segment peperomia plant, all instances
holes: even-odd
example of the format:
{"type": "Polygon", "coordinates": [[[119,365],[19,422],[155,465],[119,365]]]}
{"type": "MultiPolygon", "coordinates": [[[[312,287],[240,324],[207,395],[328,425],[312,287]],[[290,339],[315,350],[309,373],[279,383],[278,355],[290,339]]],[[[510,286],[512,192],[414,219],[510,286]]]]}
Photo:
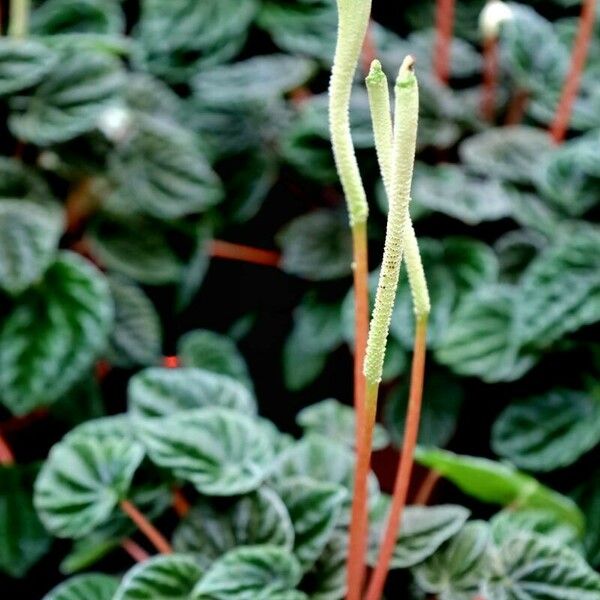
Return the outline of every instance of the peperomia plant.
{"type": "Polygon", "coordinates": [[[424,600],[597,600],[600,596],[600,480],[595,459],[600,441],[599,353],[596,331],[600,316],[600,235],[598,227],[600,30],[595,20],[596,2],[405,1],[400,8],[373,0],[12,0],[0,2],[0,106],[3,117],[0,171],[0,575],[5,596],[49,600],[184,600],[376,600],[397,597],[424,600]]]}

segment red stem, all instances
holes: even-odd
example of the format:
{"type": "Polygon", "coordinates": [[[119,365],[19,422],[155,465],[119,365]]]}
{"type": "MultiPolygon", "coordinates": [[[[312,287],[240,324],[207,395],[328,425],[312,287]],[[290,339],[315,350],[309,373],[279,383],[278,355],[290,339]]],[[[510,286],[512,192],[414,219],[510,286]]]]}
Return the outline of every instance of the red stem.
{"type": "Polygon", "coordinates": [[[367,414],[366,381],[363,371],[363,364],[367,344],[369,321],[368,256],[368,243],[366,222],[354,226],[352,230],[353,244],[353,279],[355,295],[355,338],[354,361],[354,404],[356,415],[355,444],[356,459],[352,513],[349,535],[349,549],[347,566],[348,600],[359,600],[365,575],[365,559],[368,525],[367,486],[370,458],[371,443],[369,430],[373,429],[375,414],[367,414]]]}
{"type": "Polygon", "coordinates": [[[426,353],[427,323],[427,318],[417,319],[414,346],[414,350],[409,397],[401,458],[399,462],[398,469],[387,526],[382,541],[378,560],[364,600],[380,600],[388,573],[390,563],[400,529],[402,515],[406,502],[414,459],[414,452],[417,441],[419,427],[423,390],[426,353]]]}
{"type": "Polygon", "coordinates": [[[182,518],[186,516],[189,512],[191,508],[190,504],[180,489],[174,488],[172,493],[173,507],[178,516],[182,518]]]}
{"type": "Polygon", "coordinates": [[[15,460],[14,454],[10,446],[4,437],[0,433],[0,465],[6,466],[10,466],[14,464],[15,460]]]}
{"type": "Polygon", "coordinates": [[[481,110],[484,118],[491,123],[494,119],[496,104],[496,93],[498,82],[499,65],[498,62],[498,42],[496,37],[489,37],[484,40],[484,47],[483,51],[484,57],[483,90],[481,101],[481,110]]]}
{"type": "Polygon", "coordinates": [[[97,201],[91,196],[92,182],[91,178],[85,178],[73,185],[66,201],[66,216],[67,222],[66,229],[69,234],[79,230],[92,213],[97,209],[98,205],[97,201]]]}
{"type": "Polygon", "coordinates": [[[181,365],[179,357],[175,355],[172,355],[168,356],[164,356],[163,359],[163,365],[164,367],[172,369],[177,368],[181,365]]]}
{"type": "Polygon", "coordinates": [[[436,39],[434,55],[434,70],[437,78],[444,86],[448,83],[450,76],[450,70],[451,48],[453,32],[455,0],[437,0],[436,7],[436,39]]]}
{"type": "Polygon", "coordinates": [[[362,69],[364,74],[368,74],[370,70],[371,64],[376,57],[377,53],[377,49],[374,38],[373,27],[373,23],[370,22],[365,35],[361,56],[362,69]]]}
{"type": "Polygon", "coordinates": [[[45,418],[49,412],[47,408],[39,408],[21,417],[13,417],[2,423],[0,423],[0,434],[5,434],[19,431],[38,420],[45,418]]]}
{"type": "Polygon", "coordinates": [[[137,562],[143,562],[151,557],[140,545],[135,542],[129,538],[126,538],[121,541],[121,547],[137,562]]]}
{"type": "Polygon", "coordinates": [[[219,258],[242,261],[261,265],[272,266],[278,266],[280,262],[280,254],[275,251],[265,250],[219,240],[213,240],[210,244],[209,249],[209,253],[212,257],[219,258]]]}
{"type": "Polygon", "coordinates": [[[424,506],[428,504],[435,488],[441,477],[441,475],[435,471],[429,470],[415,496],[414,504],[424,506]]]}
{"type": "Polygon", "coordinates": [[[596,0],[584,0],[576,39],[573,47],[570,66],[553,122],[549,132],[554,142],[558,144],[564,141],[568,129],[574,103],[578,93],[582,74],[585,64],[594,27],[595,17],[596,0]]]}
{"type": "Polygon", "coordinates": [[[504,124],[507,126],[511,126],[520,124],[524,117],[529,100],[529,95],[527,91],[519,88],[514,94],[508,108],[504,124]]]}
{"type": "Polygon", "coordinates": [[[166,539],[155,527],[139,510],[130,500],[122,500],[120,504],[121,508],[125,514],[129,516],[139,529],[155,547],[161,554],[171,554],[173,551],[169,543],[166,539]]]}

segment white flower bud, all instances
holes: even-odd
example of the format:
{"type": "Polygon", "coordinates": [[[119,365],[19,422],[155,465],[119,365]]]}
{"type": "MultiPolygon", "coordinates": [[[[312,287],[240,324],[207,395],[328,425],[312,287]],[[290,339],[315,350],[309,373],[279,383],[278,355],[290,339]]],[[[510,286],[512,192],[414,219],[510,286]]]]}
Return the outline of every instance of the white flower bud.
{"type": "Polygon", "coordinates": [[[480,31],[485,39],[494,39],[498,37],[500,31],[501,25],[505,22],[514,18],[513,12],[509,5],[501,0],[488,0],[480,14],[479,23],[480,31]]]}
{"type": "Polygon", "coordinates": [[[60,167],[61,161],[57,153],[52,151],[46,150],[40,153],[37,160],[37,163],[40,168],[49,171],[55,171],[60,167]]]}
{"type": "Polygon", "coordinates": [[[98,129],[104,134],[106,138],[113,142],[118,142],[123,141],[130,131],[131,119],[130,111],[124,106],[120,105],[114,105],[103,111],[98,120],[97,125],[98,129]]]}

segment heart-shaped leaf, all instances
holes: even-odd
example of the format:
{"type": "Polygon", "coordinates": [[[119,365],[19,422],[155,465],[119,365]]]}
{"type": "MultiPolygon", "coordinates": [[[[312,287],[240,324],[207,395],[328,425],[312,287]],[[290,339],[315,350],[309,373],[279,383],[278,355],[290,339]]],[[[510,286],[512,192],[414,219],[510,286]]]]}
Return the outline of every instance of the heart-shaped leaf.
{"type": "Polygon", "coordinates": [[[36,514],[31,499],[31,490],[34,470],[27,467],[6,465],[0,467],[0,571],[5,573],[12,577],[22,577],[47,551],[52,540],[45,531],[36,514]]]}
{"type": "Polygon", "coordinates": [[[122,68],[118,60],[105,53],[80,49],[76,52],[72,49],[63,51],[57,64],[30,96],[19,102],[15,98],[11,103],[12,114],[9,118],[9,127],[16,137],[42,146],[69,140],[94,129],[102,112],[114,102],[121,89],[124,80],[122,68]]]}
{"type": "Polygon", "coordinates": [[[160,596],[160,600],[187,600],[191,598],[192,591],[204,573],[196,556],[184,554],[173,554],[153,557],[136,565],[126,573],[111,600],[157,600],[160,596]]]}
{"type": "Polygon", "coordinates": [[[461,144],[459,152],[462,160],[470,170],[482,176],[492,177],[519,184],[531,184],[533,175],[531,165],[540,162],[552,150],[552,142],[546,131],[528,126],[511,126],[499,128],[492,128],[470,137],[461,144]]]}
{"type": "Polygon", "coordinates": [[[415,567],[413,571],[419,587],[431,594],[438,595],[443,600],[469,600],[475,598],[481,591],[490,573],[490,557],[489,550],[491,542],[490,530],[488,524],[482,521],[474,521],[468,523],[453,537],[423,563],[415,567]]]}
{"type": "Polygon", "coordinates": [[[140,283],[151,285],[161,285],[178,281],[180,277],[182,267],[180,261],[170,246],[165,230],[154,223],[144,219],[116,218],[101,218],[90,231],[90,239],[93,251],[103,265],[140,283]],[[136,235],[132,236],[130,231],[136,231],[136,235]]]}
{"type": "Polygon", "coordinates": [[[447,366],[460,375],[476,376],[487,382],[512,381],[519,378],[535,364],[536,359],[534,355],[522,352],[518,342],[520,320],[516,316],[518,295],[513,288],[505,285],[488,285],[479,288],[462,300],[440,342],[436,355],[438,361],[447,366]]]}
{"type": "Polygon", "coordinates": [[[544,486],[532,477],[520,472],[510,465],[476,457],[458,455],[451,452],[432,448],[417,448],[415,459],[418,463],[434,470],[450,480],[465,493],[483,502],[500,504],[504,506],[510,505],[519,508],[543,508],[555,514],[558,519],[571,524],[580,532],[584,529],[583,515],[572,500],[544,486]]]}
{"type": "Polygon", "coordinates": [[[136,43],[134,57],[137,66],[171,83],[185,83],[203,67],[223,63],[235,56],[244,45],[248,28],[256,13],[257,3],[253,0],[205,0],[201,3],[191,0],[166,5],[159,0],[145,0],[140,20],[135,31],[136,43]]]}
{"type": "Polygon", "coordinates": [[[348,554],[348,544],[346,532],[336,530],[331,537],[323,552],[311,570],[303,580],[302,587],[308,591],[312,600],[339,600],[346,595],[347,588],[346,565],[348,554]]]}
{"type": "Polygon", "coordinates": [[[252,390],[252,384],[245,360],[233,341],[227,337],[208,330],[195,330],[187,333],[178,340],[177,347],[177,354],[182,365],[188,367],[194,367],[219,374],[229,376],[252,390]]]}
{"type": "Polygon", "coordinates": [[[136,432],[144,444],[152,461],[161,467],[170,470],[177,477],[190,482],[203,494],[211,496],[233,496],[256,490],[266,478],[272,468],[274,452],[271,442],[264,434],[258,423],[246,415],[228,409],[212,407],[181,412],[159,419],[136,419],[136,432]]]}
{"type": "Polygon", "coordinates": [[[508,539],[500,548],[500,572],[497,582],[490,584],[490,597],[511,600],[537,600],[541,597],[556,598],[563,600],[596,600],[600,595],[600,575],[593,571],[576,552],[567,547],[558,545],[551,540],[534,534],[521,534],[508,539]]]}
{"type": "Polygon", "coordinates": [[[158,368],[147,368],[131,378],[128,391],[130,413],[136,418],[147,419],[167,417],[180,411],[208,407],[222,407],[253,415],[256,411],[255,401],[246,387],[230,377],[191,367],[174,369],[158,368]]]}
{"type": "Polygon", "coordinates": [[[12,94],[37,84],[51,71],[58,59],[57,53],[41,42],[31,39],[25,40],[3,37],[0,41],[0,95],[12,94]]]}
{"type": "Polygon", "coordinates": [[[121,367],[131,367],[137,365],[151,365],[158,362],[162,348],[162,336],[160,319],[151,301],[145,294],[142,289],[132,282],[120,276],[113,276],[108,278],[115,309],[115,321],[109,341],[109,350],[110,362],[121,367]]]}
{"type": "Polygon", "coordinates": [[[344,487],[329,483],[322,483],[307,477],[293,477],[277,482],[277,489],[287,509],[293,525],[295,536],[293,551],[304,572],[310,569],[322,553],[340,519],[343,505],[348,495],[344,487]]]}
{"type": "Polygon", "coordinates": [[[161,121],[141,119],[134,134],[124,141],[111,156],[108,174],[115,188],[110,201],[116,205],[129,206],[134,210],[162,219],[172,219],[207,210],[221,200],[222,192],[219,180],[186,132],[161,121]]]}
{"type": "Polygon", "coordinates": [[[335,279],[349,275],[351,271],[352,241],[347,222],[347,217],[340,212],[328,210],[318,210],[296,218],[278,233],[278,241],[283,251],[281,266],[285,271],[312,281],[335,279]]]}
{"type": "Polygon", "coordinates": [[[85,374],[100,351],[105,347],[113,316],[112,303],[107,282],[103,275],[88,262],[77,255],[63,251],[47,271],[42,282],[21,298],[15,308],[6,318],[0,331],[0,398],[14,414],[24,414],[40,406],[52,403],[66,392],[85,374]]]}
{"type": "Polygon", "coordinates": [[[600,398],[593,392],[580,392],[558,389],[543,395],[512,403],[501,413],[494,425],[492,435],[492,446],[495,452],[521,468],[534,471],[549,471],[572,464],[583,454],[597,445],[600,441],[600,398]]]}
{"type": "Polygon", "coordinates": [[[37,171],[25,165],[17,159],[0,157],[0,198],[19,199],[28,200],[37,202],[52,199],[52,195],[46,182],[37,171]]]}
{"type": "Polygon", "coordinates": [[[223,555],[239,546],[266,545],[279,546],[291,551],[294,545],[294,528],[285,505],[280,497],[271,489],[263,487],[224,506],[220,506],[214,502],[204,499],[194,506],[175,531],[173,539],[174,548],[180,552],[189,552],[201,557],[208,565],[223,555]]]}
{"type": "Polygon", "coordinates": [[[38,280],[43,274],[55,255],[63,226],[63,213],[55,204],[20,200],[0,200],[0,288],[12,294],[18,294],[38,280]]]}
{"type": "Polygon", "coordinates": [[[115,592],[118,586],[118,579],[112,576],[101,574],[90,573],[74,577],[62,583],[46,595],[42,600],[112,600],[115,592]]]}
{"type": "Polygon", "coordinates": [[[192,595],[193,600],[270,600],[274,598],[285,598],[285,594],[295,588],[301,577],[300,565],[289,551],[277,546],[261,545],[242,547],[233,550],[214,563],[197,585],[192,595]]]}
{"type": "Polygon", "coordinates": [[[600,471],[592,474],[588,481],[576,489],[573,496],[579,506],[584,513],[587,526],[584,539],[585,555],[592,566],[597,567],[600,565],[600,471]]]}
{"type": "MultiPolygon", "coordinates": [[[[414,506],[409,506],[404,510],[401,524],[391,562],[391,568],[406,568],[411,567],[421,562],[430,556],[447,540],[457,533],[462,527],[468,518],[470,513],[466,508],[455,505],[442,505],[434,507],[414,506]]],[[[368,560],[369,564],[373,566],[377,564],[380,541],[387,523],[390,501],[389,497],[382,496],[375,512],[370,532],[368,560]]]]}
{"type": "Polygon", "coordinates": [[[544,348],[558,340],[565,334],[576,330],[585,325],[597,322],[600,318],[600,231],[592,227],[584,226],[566,230],[559,235],[553,244],[533,261],[523,275],[518,288],[519,318],[519,326],[514,334],[521,342],[535,347],[544,348]]]}
{"type": "Polygon", "coordinates": [[[128,493],[133,476],[144,456],[143,447],[130,438],[88,435],[72,435],[54,445],[35,483],[34,504],[43,523],[48,530],[60,537],[80,538],[107,521],[118,504],[128,493]]]}
{"type": "MultiPolygon", "coordinates": [[[[356,421],[354,409],[341,403],[334,399],[327,399],[300,410],[296,418],[297,424],[307,433],[316,433],[328,438],[338,440],[353,449],[355,443],[355,429],[356,421]]],[[[386,447],[390,441],[384,428],[376,423],[373,435],[373,449],[378,450],[386,447]]]]}
{"type": "Polygon", "coordinates": [[[240,101],[262,99],[269,96],[280,96],[303,85],[312,75],[315,69],[314,63],[308,59],[282,54],[269,54],[271,55],[258,56],[230,65],[216,67],[204,70],[193,81],[194,92],[198,98],[211,103],[239,103],[240,101]]]}

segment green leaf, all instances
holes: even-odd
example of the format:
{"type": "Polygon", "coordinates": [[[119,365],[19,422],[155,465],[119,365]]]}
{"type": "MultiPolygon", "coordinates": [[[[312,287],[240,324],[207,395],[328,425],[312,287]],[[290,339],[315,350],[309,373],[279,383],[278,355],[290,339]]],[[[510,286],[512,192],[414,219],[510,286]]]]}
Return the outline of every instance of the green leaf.
{"type": "Polygon", "coordinates": [[[419,587],[431,594],[436,594],[443,600],[473,600],[481,591],[490,571],[490,558],[489,549],[491,541],[490,533],[488,524],[482,521],[474,521],[466,524],[463,528],[424,563],[415,567],[413,571],[419,587]]]}
{"type": "MultiPolygon", "coordinates": [[[[355,443],[355,428],[356,422],[354,409],[341,403],[334,399],[327,399],[300,410],[296,418],[297,424],[307,433],[316,433],[333,440],[338,441],[353,449],[355,443]]],[[[390,441],[384,428],[376,423],[373,435],[373,449],[378,450],[386,447],[390,441]]]]}
{"type": "Polygon", "coordinates": [[[530,265],[524,274],[518,288],[519,326],[514,335],[524,344],[543,349],[558,340],[564,335],[600,320],[600,232],[599,228],[583,226],[565,229],[560,235],[556,236],[555,242],[543,252],[530,265]]]}
{"type": "Polygon", "coordinates": [[[567,547],[557,545],[552,540],[532,534],[522,534],[511,538],[501,546],[499,558],[501,565],[497,583],[491,585],[490,597],[511,600],[537,600],[541,598],[559,598],[563,600],[596,600],[600,595],[600,576],[592,570],[576,552],[567,547]]]}
{"type": "Polygon", "coordinates": [[[111,363],[122,367],[130,367],[138,365],[152,365],[158,361],[162,353],[162,336],[160,318],[150,299],[146,296],[142,289],[132,282],[120,276],[110,276],[109,280],[110,288],[115,308],[115,323],[109,341],[109,359],[111,363]]]}
{"type": "Polygon", "coordinates": [[[58,36],[68,34],[97,34],[120,33],[124,30],[124,16],[118,2],[98,0],[48,0],[38,7],[31,13],[30,28],[31,32],[38,35],[58,36]]]}
{"type": "MultiPolygon", "coordinates": [[[[344,509],[343,524],[347,524],[351,505],[351,498],[353,491],[354,467],[354,458],[352,450],[346,446],[336,441],[315,433],[307,434],[298,442],[281,453],[276,463],[272,474],[277,489],[277,482],[296,477],[307,477],[319,482],[337,484],[345,488],[348,493],[344,509]]],[[[379,495],[379,487],[377,479],[372,472],[369,477],[369,496],[372,500],[379,495]]]]}
{"type": "Polygon", "coordinates": [[[213,407],[180,412],[160,419],[135,419],[136,432],[144,444],[152,461],[161,467],[172,471],[175,476],[191,483],[203,494],[210,496],[230,496],[247,493],[258,488],[271,471],[274,458],[274,450],[270,441],[256,422],[248,416],[228,409],[213,407]]]}
{"type": "Polygon", "coordinates": [[[572,547],[579,550],[581,546],[580,537],[573,525],[559,520],[553,512],[542,509],[517,509],[507,508],[494,515],[490,522],[495,543],[500,545],[512,537],[521,533],[535,533],[552,539],[558,544],[572,547]]]}
{"type": "Polygon", "coordinates": [[[55,588],[45,596],[42,600],[112,600],[115,592],[118,586],[118,578],[102,574],[91,573],[74,577],[64,582],[55,588]]]}
{"type": "Polygon", "coordinates": [[[311,0],[302,0],[298,3],[279,3],[272,0],[266,0],[263,4],[257,20],[259,26],[268,32],[278,47],[292,54],[308,56],[318,59],[327,65],[331,63],[335,48],[337,17],[335,6],[330,2],[315,2],[311,0]]]}
{"type": "Polygon", "coordinates": [[[252,389],[252,383],[245,360],[234,342],[228,337],[211,331],[198,329],[187,333],[180,338],[177,344],[177,354],[182,365],[186,367],[194,367],[219,374],[228,376],[245,385],[248,389],[252,389]]]}
{"type": "Polygon", "coordinates": [[[333,279],[348,276],[351,272],[352,240],[346,217],[342,212],[320,209],[298,217],[284,227],[278,234],[278,242],[282,249],[282,256],[281,267],[287,272],[312,281],[319,281],[333,279]]]}
{"type": "Polygon", "coordinates": [[[58,59],[57,53],[41,42],[31,39],[24,40],[1,37],[0,42],[0,95],[13,94],[38,83],[52,70],[58,59]]]}
{"type": "Polygon", "coordinates": [[[187,132],[155,119],[140,119],[134,134],[128,138],[110,155],[108,175],[115,188],[111,200],[115,205],[130,206],[137,211],[161,219],[176,219],[193,213],[202,212],[219,203],[223,195],[220,182],[204,157],[195,146],[187,132]]]}
{"type": "Polygon", "coordinates": [[[173,538],[173,544],[176,551],[193,553],[201,558],[206,564],[210,564],[223,555],[239,546],[268,545],[281,547],[291,551],[294,545],[294,528],[285,505],[277,493],[265,486],[253,493],[236,499],[224,506],[219,503],[205,499],[196,504],[176,528],[173,538]]]}
{"type": "Polygon", "coordinates": [[[108,521],[119,502],[127,496],[133,476],[145,455],[142,446],[131,439],[112,436],[102,437],[89,434],[68,437],[54,445],[35,483],[34,504],[45,527],[57,536],[79,538],[88,534],[96,527],[108,521]]]}
{"type": "Polygon", "coordinates": [[[496,453],[523,469],[534,471],[549,471],[570,465],[600,442],[600,397],[593,392],[580,392],[562,389],[557,389],[542,395],[511,403],[500,415],[494,424],[492,435],[492,447],[496,453]]]}
{"type": "Polygon", "coordinates": [[[323,552],[311,570],[305,577],[302,584],[303,589],[308,591],[312,600],[339,600],[346,596],[346,563],[348,555],[348,545],[346,532],[336,530],[331,537],[323,552]]]}
{"type": "Polygon", "coordinates": [[[149,71],[155,75],[171,83],[185,83],[204,67],[223,63],[234,57],[245,44],[248,28],[256,13],[257,3],[253,0],[205,0],[199,3],[194,0],[186,0],[165,5],[161,0],[144,0],[140,20],[134,32],[137,44],[134,48],[134,62],[138,68],[149,71]]]}
{"type": "Polygon", "coordinates": [[[34,201],[38,202],[52,199],[52,195],[47,184],[37,171],[23,164],[20,160],[11,158],[0,157],[0,198],[20,199],[34,201]]]}
{"type": "Polygon", "coordinates": [[[531,166],[544,160],[554,147],[546,130],[521,125],[489,129],[468,138],[462,142],[459,151],[460,157],[469,170],[482,176],[491,177],[518,184],[533,184],[534,173],[531,166]]]}
{"type": "Polygon", "coordinates": [[[282,54],[259,55],[230,65],[219,66],[203,71],[193,81],[194,91],[197,97],[211,103],[238,103],[247,99],[260,100],[270,96],[281,96],[304,84],[314,74],[315,66],[313,62],[304,58],[282,54]]]}
{"type": "Polygon", "coordinates": [[[441,213],[470,225],[477,225],[485,221],[495,221],[511,216],[512,206],[509,195],[499,181],[495,179],[485,179],[465,173],[461,167],[454,165],[436,165],[435,167],[418,164],[415,170],[412,195],[416,208],[425,209],[441,213]]]}
{"type": "Polygon", "coordinates": [[[600,182],[600,165],[596,151],[599,141],[598,135],[592,134],[568,142],[561,146],[556,148],[544,159],[536,182],[539,193],[549,200],[556,207],[568,215],[575,217],[580,216],[598,204],[597,188],[600,182]]]}
{"type": "Polygon", "coordinates": [[[111,600],[173,600],[186,600],[191,598],[191,592],[203,574],[203,570],[200,566],[197,558],[192,555],[180,554],[172,554],[153,557],[136,565],[126,573],[111,600]]]}
{"type": "MultiPolygon", "coordinates": [[[[391,562],[391,568],[397,569],[411,567],[423,561],[430,556],[447,540],[457,533],[462,527],[468,518],[470,513],[466,508],[455,505],[441,505],[436,507],[414,506],[408,506],[404,511],[391,562]]],[[[378,509],[370,532],[368,558],[369,564],[374,567],[377,563],[380,541],[387,523],[388,510],[391,498],[382,496],[382,501],[378,509]]]]}
{"type": "Polygon", "coordinates": [[[557,518],[571,524],[581,533],[584,528],[583,515],[574,503],[568,498],[544,486],[532,477],[520,472],[510,465],[472,456],[462,456],[446,451],[433,448],[417,448],[415,459],[418,463],[436,471],[451,481],[465,493],[483,502],[500,504],[504,506],[510,505],[519,508],[543,508],[555,514],[557,518]]]}
{"type": "Polygon", "coordinates": [[[105,266],[142,284],[155,285],[162,285],[179,281],[182,266],[180,261],[170,246],[165,229],[148,220],[117,218],[103,218],[94,225],[90,233],[90,241],[94,253],[105,266]],[[133,230],[137,235],[130,235],[133,230]]]}
{"type": "Polygon", "coordinates": [[[35,471],[28,467],[9,465],[0,466],[0,571],[5,573],[12,577],[23,577],[32,566],[48,551],[51,541],[40,522],[36,514],[32,503],[31,494],[32,481],[35,471]]]}
{"type": "Polygon", "coordinates": [[[214,563],[197,585],[192,595],[193,600],[271,600],[278,597],[285,598],[283,594],[292,590],[299,583],[301,576],[300,566],[292,554],[280,547],[267,545],[236,548],[214,563]]]}
{"type": "Polygon", "coordinates": [[[63,227],[63,213],[54,203],[41,203],[24,200],[2,199],[0,205],[0,288],[12,294],[19,294],[37,281],[43,274],[55,255],[63,227]]]}
{"type": "Polygon", "coordinates": [[[54,264],[50,266],[42,282],[23,296],[13,310],[5,319],[0,332],[0,396],[5,405],[15,414],[25,414],[38,407],[56,401],[87,373],[94,360],[105,346],[112,321],[113,312],[108,285],[103,275],[83,258],[68,252],[61,252],[54,264]]]}
{"type": "Polygon", "coordinates": [[[155,367],[143,370],[130,379],[128,391],[129,411],[134,418],[147,420],[167,417],[182,411],[207,407],[219,407],[231,409],[251,415],[256,414],[256,405],[252,395],[244,385],[230,377],[191,367],[172,369],[155,367]]]}
{"type": "Polygon", "coordinates": [[[562,44],[551,23],[541,16],[531,8],[521,4],[511,3],[513,18],[505,22],[501,29],[501,43],[507,70],[518,87],[542,95],[552,90],[561,89],[568,66],[569,56],[569,49],[562,44]]]}
{"type": "Polygon", "coordinates": [[[586,525],[587,525],[584,538],[585,555],[592,566],[597,567],[600,565],[600,472],[596,472],[591,475],[589,479],[575,490],[573,497],[585,515],[586,525]]]}
{"type": "MultiPolygon", "coordinates": [[[[419,429],[419,443],[425,445],[444,446],[451,440],[455,433],[464,398],[464,391],[457,379],[442,372],[429,373],[425,381],[424,396],[425,401],[422,407],[419,429]]],[[[404,382],[392,388],[386,397],[384,408],[384,421],[394,444],[400,446],[403,439],[408,398],[408,383],[404,382]]]]}
{"type": "Polygon", "coordinates": [[[300,391],[312,383],[320,376],[326,365],[329,354],[323,351],[312,352],[307,350],[300,344],[300,340],[294,336],[290,336],[286,341],[283,350],[283,375],[285,384],[287,389],[293,392],[300,391]]]}
{"type": "Polygon", "coordinates": [[[291,477],[277,483],[277,489],[289,513],[295,534],[293,551],[304,572],[310,569],[322,553],[340,519],[344,502],[348,495],[346,489],[340,485],[317,481],[307,477],[291,477]]]}
{"type": "Polygon", "coordinates": [[[74,53],[72,49],[62,54],[57,64],[34,91],[32,96],[24,98],[16,98],[11,101],[11,114],[9,118],[9,127],[12,133],[20,139],[42,146],[67,141],[94,129],[100,116],[105,109],[115,102],[124,82],[124,75],[119,61],[105,53],[81,49],[74,53]]]}
{"type": "Polygon", "coordinates": [[[478,377],[487,382],[510,381],[518,379],[536,363],[536,356],[522,350],[518,342],[520,335],[520,320],[516,317],[518,295],[512,287],[505,285],[487,285],[479,288],[465,297],[459,305],[437,348],[436,357],[439,362],[449,367],[457,374],[478,377]]]}

